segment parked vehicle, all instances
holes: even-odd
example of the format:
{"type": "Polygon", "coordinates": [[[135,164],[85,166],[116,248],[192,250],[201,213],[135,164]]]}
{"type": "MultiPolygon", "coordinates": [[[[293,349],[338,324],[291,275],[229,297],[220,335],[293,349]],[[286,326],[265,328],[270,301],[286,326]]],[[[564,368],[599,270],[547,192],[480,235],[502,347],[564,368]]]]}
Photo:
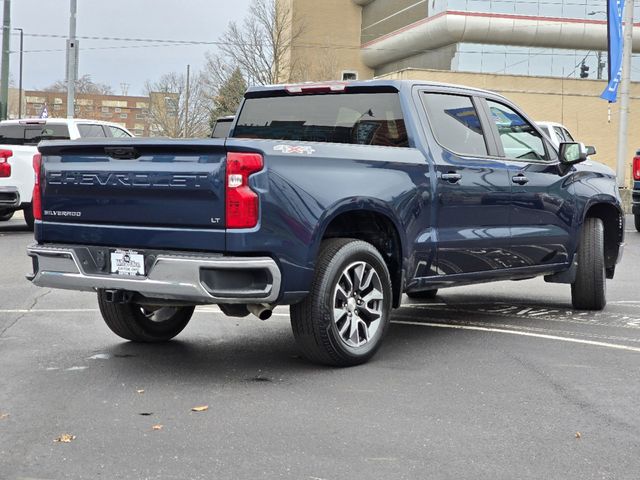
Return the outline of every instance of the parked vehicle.
{"type": "Polygon", "coordinates": [[[304,355],[315,362],[343,366],[364,363],[377,351],[389,326],[391,308],[400,306],[403,293],[414,299],[432,299],[440,288],[509,279],[518,280],[543,275],[547,281],[571,284],[572,302],[576,309],[600,310],[606,305],[606,278],[612,278],[623,250],[624,218],[614,174],[608,167],[586,160],[586,148],[580,143],[562,143],[558,152],[535,125],[506,98],[487,91],[435,83],[382,80],[341,84],[254,87],[247,92],[230,138],[182,141],[159,139],[41,143],[36,161],[35,244],[28,249],[33,261],[32,283],[43,287],[95,291],[104,321],[117,335],[133,341],[156,342],[172,339],[187,325],[197,304],[217,304],[226,315],[268,318],[276,305],[290,305],[292,331],[304,355]]]}
{"type": "Polygon", "coordinates": [[[225,138],[229,136],[230,130],[232,126],[235,116],[225,116],[217,119],[213,127],[212,131],[211,138],[225,138]]]}
{"type": "Polygon", "coordinates": [[[565,126],[559,123],[543,121],[536,122],[536,123],[540,129],[551,141],[558,149],[560,144],[566,142],[575,142],[573,137],[565,126]]]}
{"type": "Polygon", "coordinates": [[[640,233],[640,150],[638,150],[633,160],[633,182],[632,199],[632,213],[634,216],[634,221],[636,230],[640,233]]]}
{"type": "Polygon", "coordinates": [[[116,124],[91,120],[45,119],[9,120],[0,122],[0,221],[8,221],[17,210],[23,210],[26,224],[33,229],[33,218],[31,205],[34,182],[34,176],[32,162],[37,150],[36,145],[43,140],[114,137],[119,138],[130,138],[132,134],[116,124]]]}

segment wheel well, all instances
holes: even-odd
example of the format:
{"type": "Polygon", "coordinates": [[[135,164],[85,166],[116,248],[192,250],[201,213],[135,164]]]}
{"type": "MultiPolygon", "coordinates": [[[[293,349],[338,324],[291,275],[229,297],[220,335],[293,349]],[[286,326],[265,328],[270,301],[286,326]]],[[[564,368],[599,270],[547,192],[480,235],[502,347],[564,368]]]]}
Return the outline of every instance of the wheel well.
{"type": "Polygon", "coordinates": [[[619,252],[619,246],[623,239],[623,219],[621,214],[616,207],[610,204],[601,204],[591,206],[586,214],[585,218],[598,218],[602,220],[604,229],[604,237],[605,265],[608,271],[614,269],[615,267],[619,252]]]}
{"type": "Polygon", "coordinates": [[[394,223],[386,216],[377,212],[365,211],[347,212],[339,215],[330,222],[325,231],[322,239],[335,238],[352,238],[368,242],[378,250],[384,259],[390,274],[393,292],[393,306],[398,307],[401,301],[402,291],[402,247],[400,237],[394,223]]]}

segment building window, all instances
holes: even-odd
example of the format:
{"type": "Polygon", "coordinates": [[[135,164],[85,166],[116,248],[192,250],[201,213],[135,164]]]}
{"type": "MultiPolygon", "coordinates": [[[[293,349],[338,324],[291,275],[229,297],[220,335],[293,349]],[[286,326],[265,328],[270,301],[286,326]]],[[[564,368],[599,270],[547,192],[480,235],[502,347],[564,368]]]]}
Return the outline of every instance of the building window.
{"type": "Polygon", "coordinates": [[[121,113],[121,108],[116,107],[115,109],[114,107],[114,112],[117,113],[121,113]]]}
{"type": "Polygon", "coordinates": [[[53,106],[54,110],[61,110],[61,105],[57,104],[56,104],[53,106]]]}
{"type": "Polygon", "coordinates": [[[101,109],[102,113],[108,113],[110,112],[109,107],[102,107],[101,109]]]}
{"type": "Polygon", "coordinates": [[[126,113],[121,113],[120,116],[121,119],[126,119],[128,118],[128,114],[126,113]]]}
{"type": "Polygon", "coordinates": [[[138,113],[137,115],[136,113],[136,119],[139,120],[144,120],[146,119],[146,115],[138,113]]]}
{"type": "Polygon", "coordinates": [[[343,71],[342,74],[342,80],[345,81],[351,81],[358,80],[358,73],[355,71],[343,71]]]}

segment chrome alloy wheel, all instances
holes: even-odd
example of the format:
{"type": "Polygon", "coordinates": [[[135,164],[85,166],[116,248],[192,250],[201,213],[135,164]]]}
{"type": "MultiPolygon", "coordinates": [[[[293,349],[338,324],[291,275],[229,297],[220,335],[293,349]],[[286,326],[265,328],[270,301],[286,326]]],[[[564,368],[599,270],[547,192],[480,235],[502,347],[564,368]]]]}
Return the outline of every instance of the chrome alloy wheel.
{"type": "Polygon", "coordinates": [[[333,312],[334,321],[341,339],[346,345],[353,348],[362,347],[374,338],[379,329],[382,317],[384,297],[381,280],[375,269],[368,263],[361,261],[347,266],[340,276],[334,291],[333,312]]]}

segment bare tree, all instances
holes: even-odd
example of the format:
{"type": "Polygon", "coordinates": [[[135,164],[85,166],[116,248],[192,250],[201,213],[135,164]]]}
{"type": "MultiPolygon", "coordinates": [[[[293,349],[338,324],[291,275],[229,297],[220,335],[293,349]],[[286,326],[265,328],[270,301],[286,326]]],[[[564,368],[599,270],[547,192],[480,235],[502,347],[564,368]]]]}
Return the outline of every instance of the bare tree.
{"type": "Polygon", "coordinates": [[[292,12],[287,2],[275,0],[253,0],[248,15],[241,24],[231,22],[221,38],[220,50],[225,64],[239,67],[249,85],[261,85],[287,82],[296,75],[297,66],[291,61],[293,44],[300,35],[302,28],[293,28],[292,12]]]}
{"type": "Polygon", "coordinates": [[[190,79],[188,106],[188,118],[186,118],[187,104],[185,75],[172,72],[162,76],[159,80],[152,82],[146,82],[145,89],[150,99],[149,113],[151,128],[151,135],[174,137],[204,137],[210,134],[209,120],[211,109],[211,103],[207,96],[202,74],[194,74],[190,79]]]}
{"type": "MultiPolygon", "coordinates": [[[[112,95],[114,94],[112,87],[106,84],[93,82],[91,75],[86,74],[77,79],[76,84],[76,93],[83,94],[89,94],[112,95]]],[[[45,91],[58,92],[67,92],[67,81],[59,80],[54,83],[45,89],[45,91]]]]}

